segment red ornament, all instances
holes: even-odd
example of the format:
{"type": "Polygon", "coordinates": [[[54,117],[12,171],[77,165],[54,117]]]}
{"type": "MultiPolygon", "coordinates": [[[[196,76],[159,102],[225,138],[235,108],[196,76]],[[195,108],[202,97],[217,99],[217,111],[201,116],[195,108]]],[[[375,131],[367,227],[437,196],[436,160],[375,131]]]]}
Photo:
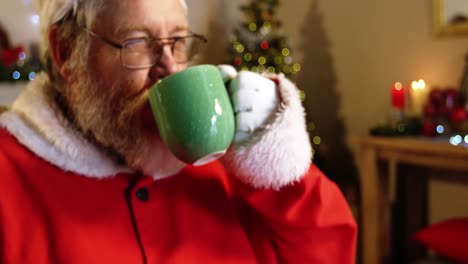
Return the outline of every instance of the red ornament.
{"type": "Polygon", "coordinates": [[[0,59],[3,64],[8,68],[12,66],[19,58],[20,53],[24,52],[24,48],[21,45],[14,48],[8,49],[3,50],[3,51],[0,55],[0,59]]]}
{"type": "Polygon", "coordinates": [[[262,41],[260,45],[260,47],[264,50],[268,49],[269,47],[269,43],[266,41],[262,41]]]}
{"type": "Polygon", "coordinates": [[[234,64],[237,66],[240,66],[242,63],[242,59],[240,57],[236,57],[234,60],[234,64]]]}
{"type": "Polygon", "coordinates": [[[1,55],[2,55],[1,58],[2,63],[8,68],[12,66],[12,64],[16,61],[18,57],[15,54],[14,50],[10,49],[7,49],[3,51],[1,55]]]}
{"type": "Polygon", "coordinates": [[[461,96],[458,90],[454,88],[449,88],[444,91],[445,99],[445,103],[448,109],[451,110],[458,107],[462,101],[460,97],[462,97],[461,96]]]}
{"type": "Polygon", "coordinates": [[[451,121],[455,122],[456,123],[464,121],[468,119],[468,114],[464,108],[462,107],[457,107],[451,112],[450,117],[451,121]]]}
{"type": "Polygon", "coordinates": [[[438,106],[442,104],[444,96],[444,94],[442,90],[438,88],[433,88],[430,92],[429,97],[429,101],[430,103],[435,105],[438,106]]]}
{"type": "Polygon", "coordinates": [[[437,112],[437,109],[435,105],[430,103],[424,106],[424,116],[430,118],[436,117],[435,116],[437,112]]]}
{"type": "Polygon", "coordinates": [[[436,131],[437,127],[434,121],[430,120],[428,120],[423,123],[423,135],[428,137],[432,137],[436,135],[437,132],[436,131]]]}
{"type": "Polygon", "coordinates": [[[447,117],[449,114],[450,113],[450,109],[445,105],[441,105],[438,109],[438,112],[440,116],[447,117]]]}

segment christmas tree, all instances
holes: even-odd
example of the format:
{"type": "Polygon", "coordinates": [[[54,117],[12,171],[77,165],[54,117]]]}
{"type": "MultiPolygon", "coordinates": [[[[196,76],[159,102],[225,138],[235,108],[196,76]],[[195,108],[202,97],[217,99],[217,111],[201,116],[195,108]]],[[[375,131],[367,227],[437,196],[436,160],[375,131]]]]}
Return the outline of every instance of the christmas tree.
{"type": "MultiPolygon", "coordinates": [[[[286,37],[280,35],[281,22],[274,17],[275,11],[279,4],[279,0],[252,0],[247,4],[240,7],[246,17],[246,21],[242,22],[240,27],[235,28],[229,47],[229,59],[228,63],[240,70],[248,70],[258,72],[283,73],[289,78],[294,80],[296,76],[301,70],[301,64],[293,62],[291,55],[291,50],[288,46],[286,37]]],[[[321,138],[315,131],[315,123],[309,122],[307,126],[310,138],[314,148],[313,152],[314,162],[318,167],[321,167],[323,159],[316,147],[320,144],[321,138]]],[[[305,101],[305,91],[300,90],[301,101],[305,101]]]]}
{"type": "Polygon", "coordinates": [[[230,58],[228,63],[233,65],[239,70],[248,70],[258,72],[283,73],[290,78],[301,70],[301,65],[293,62],[286,38],[280,35],[279,30],[281,26],[281,22],[274,18],[275,9],[279,4],[279,0],[252,0],[249,4],[240,6],[247,20],[243,22],[240,27],[234,29],[229,49],[230,58]]]}

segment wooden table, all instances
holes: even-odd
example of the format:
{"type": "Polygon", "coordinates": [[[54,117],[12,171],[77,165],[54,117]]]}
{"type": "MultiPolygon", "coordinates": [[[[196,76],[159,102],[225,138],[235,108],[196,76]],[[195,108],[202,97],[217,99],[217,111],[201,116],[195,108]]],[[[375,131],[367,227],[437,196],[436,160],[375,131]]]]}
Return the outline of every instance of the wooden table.
{"type": "Polygon", "coordinates": [[[468,146],[454,146],[450,144],[448,139],[441,140],[422,138],[379,137],[367,136],[358,139],[360,151],[361,213],[361,220],[362,264],[376,264],[383,263],[383,256],[389,253],[390,243],[390,212],[387,205],[391,203],[396,191],[395,178],[399,178],[397,166],[403,164],[433,169],[439,169],[461,171],[468,172],[468,146]],[[385,170],[379,170],[381,161],[386,163],[385,170]]]}

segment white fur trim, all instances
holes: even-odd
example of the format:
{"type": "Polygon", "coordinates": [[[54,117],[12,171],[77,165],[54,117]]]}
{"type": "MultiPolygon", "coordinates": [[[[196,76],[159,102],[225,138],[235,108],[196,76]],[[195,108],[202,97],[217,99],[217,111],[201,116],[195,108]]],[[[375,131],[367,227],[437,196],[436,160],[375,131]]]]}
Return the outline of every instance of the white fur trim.
{"type": "Polygon", "coordinates": [[[231,171],[242,181],[251,185],[256,188],[266,189],[271,188],[277,190],[300,180],[305,174],[309,168],[312,160],[312,150],[305,122],[305,113],[301,103],[298,90],[294,84],[282,75],[272,76],[268,77],[279,80],[279,90],[282,102],[280,108],[272,121],[265,129],[256,131],[252,134],[250,139],[243,144],[233,144],[228,152],[222,160],[226,167],[231,171]]]}
{"type": "Polygon", "coordinates": [[[100,179],[113,176],[119,173],[128,173],[132,171],[125,167],[118,165],[93,145],[88,142],[82,135],[72,128],[68,121],[64,118],[58,110],[53,102],[48,101],[44,89],[45,85],[49,85],[48,78],[43,72],[37,76],[35,81],[31,82],[15,101],[12,106],[11,110],[0,115],[0,126],[3,127],[16,137],[21,144],[25,146],[40,157],[63,170],[80,174],[84,176],[100,179]]]}

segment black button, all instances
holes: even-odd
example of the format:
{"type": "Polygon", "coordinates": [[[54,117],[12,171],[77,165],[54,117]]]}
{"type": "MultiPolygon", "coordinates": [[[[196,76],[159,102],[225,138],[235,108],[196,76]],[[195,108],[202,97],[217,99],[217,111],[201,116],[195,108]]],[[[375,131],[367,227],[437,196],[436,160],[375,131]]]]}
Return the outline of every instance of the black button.
{"type": "Polygon", "coordinates": [[[136,191],[136,195],[139,200],[144,201],[148,201],[148,199],[149,197],[147,188],[143,187],[141,188],[140,188],[136,191]]]}

